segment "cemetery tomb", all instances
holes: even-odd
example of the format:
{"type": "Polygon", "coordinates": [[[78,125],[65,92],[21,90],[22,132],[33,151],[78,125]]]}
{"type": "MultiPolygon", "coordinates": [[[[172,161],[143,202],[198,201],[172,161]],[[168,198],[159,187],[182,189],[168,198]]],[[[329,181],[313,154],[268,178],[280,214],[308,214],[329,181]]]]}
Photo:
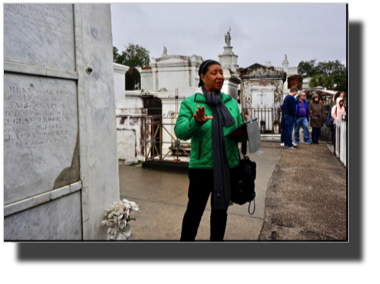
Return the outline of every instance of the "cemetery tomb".
{"type": "Polygon", "coordinates": [[[264,66],[256,63],[246,68],[242,68],[236,69],[243,82],[241,90],[242,88],[242,108],[243,120],[247,121],[252,119],[257,118],[262,132],[273,132],[274,128],[273,123],[280,120],[279,113],[280,107],[282,103],[283,83],[286,77],[286,73],[271,67],[264,66]]]}
{"type": "Polygon", "coordinates": [[[116,129],[108,126],[115,125],[115,102],[113,94],[112,49],[111,18],[109,5],[57,4],[4,4],[4,237],[6,241],[29,240],[71,240],[106,239],[106,230],[99,225],[103,217],[103,210],[119,198],[116,138],[116,129]]]}

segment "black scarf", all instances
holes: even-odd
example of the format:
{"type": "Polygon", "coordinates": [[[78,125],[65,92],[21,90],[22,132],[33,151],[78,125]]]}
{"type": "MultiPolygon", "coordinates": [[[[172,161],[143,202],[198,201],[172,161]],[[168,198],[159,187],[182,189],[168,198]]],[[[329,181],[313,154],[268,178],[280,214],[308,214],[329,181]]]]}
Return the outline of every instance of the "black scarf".
{"type": "Polygon", "coordinates": [[[223,130],[223,126],[230,126],[236,123],[227,108],[221,100],[221,91],[215,92],[207,93],[206,89],[202,87],[203,94],[205,95],[207,105],[212,106],[212,139],[213,155],[214,177],[214,193],[213,208],[216,210],[223,209],[227,209],[229,204],[231,194],[230,185],[230,178],[228,160],[227,160],[225,143],[223,130]]]}

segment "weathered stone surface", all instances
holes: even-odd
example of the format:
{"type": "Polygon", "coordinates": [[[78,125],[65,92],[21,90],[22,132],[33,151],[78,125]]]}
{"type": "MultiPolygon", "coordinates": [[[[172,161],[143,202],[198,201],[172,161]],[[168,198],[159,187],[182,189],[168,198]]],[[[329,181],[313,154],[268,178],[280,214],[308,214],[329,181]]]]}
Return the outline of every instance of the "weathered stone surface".
{"type": "Polygon", "coordinates": [[[346,179],[346,169],[341,163],[328,149],[325,144],[309,145],[300,143],[296,152],[284,149],[269,182],[265,202],[265,219],[263,228],[260,234],[260,240],[305,240],[347,240],[347,221],[346,200],[347,196],[346,179]]]}
{"type": "MultiPolygon", "coordinates": [[[[177,88],[179,89],[192,88],[197,87],[198,81],[199,80],[198,71],[199,66],[203,61],[201,57],[194,55],[190,56],[174,55],[168,55],[158,58],[151,58],[150,67],[152,68],[153,78],[153,90],[159,90],[163,88],[169,91],[173,91],[177,88]]],[[[192,95],[191,91],[189,95],[192,95]]]]}
{"type": "Polygon", "coordinates": [[[25,210],[41,204],[45,203],[50,201],[51,192],[47,192],[42,194],[34,196],[30,198],[24,199],[21,201],[15,202],[4,207],[4,216],[6,216],[25,210]]]}
{"type": "Polygon", "coordinates": [[[112,39],[110,6],[95,4],[34,5],[16,4],[6,4],[4,8],[5,23],[4,80],[4,143],[5,207],[8,214],[5,229],[7,239],[81,239],[83,231],[83,239],[106,239],[106,229],[100,225],[103,216],[103,210],[119,198],[116,138],[116,122],[113,73],[112,66],[112,39]],[[75,201],[62,202],[72,196],[76,196],[75,201]],[[59,218],[63,215],[68,217],[63,221],[59,218]],[[56,188],[60,190],[50,191],[56,188]]]}
{"type": "Polygon", "coordinates": [[[70,185],[70,191],[71,193],[79,190],[82,188],[82,182],[81,181],[71,184],[70,185]]]}
{"type": "Polygon", "coordinates": [[[55,68],[69,70],[75,70],[74,34],[73,15],[73,4],[4,4],[4,60],[21,63],[55,68]]]}
{"type": "Polygon", "coordinates": [[[115,97],[116,107],[122,107],[124,106],[125,98],[125,75],[129,68],[128,66],[123,65],[115,63],[113,63],[114,79],[114,89],[115,97]]]}
{"type": "Polygon", "coordinates": [[[118,158],[120,159],[129,160],[134,159],[136,155],[135,153],[136,151],[135,146],[136,136],[134,131],[130,130],[123,130],[117,132],[118,152],[118,158]]]}
{"type": "Polygon", "coordinates": [[[50,194],[50,199],[53,200],[61,197],[70,193],[70,188],[69,186],[65,186],[65,187],[60,188],[52,191],[50,194]]]}
{"type": "Polygon", "coordinates": [[[77,103],[76,86],[75,81],[5,73],[4,80],[4,176],[4,203],[7,204],[33,196],[53,189],[55,181],[62,171],[71,165],[78,134],[77,103]]]}
{"type": "Polygon", "coordinates": [[[140,68],[137,70],[139,70],[141,78],[141,89],[146,90],[153,90],[153,76],[152,69],[144,69],[140,68]]]}
{"type": "Polygon", "coordinates": [[[81,156],[81,177],[83,186],[82,193],[83,233],[83,239],[106,240],[106,228],[101,225],[104,209],[109,207],[113,202],[119,200],[118,168],[117,151],[116,120],[114,88],[111,19],[110,5],[102,4],[75,4],[75,34],[81,42],[76,51],[77,56],[79,81],[78,88],[81,95],[79,100],[80,114],[81,143],[80,148],[81,156]],[[93,71],[83,72],[89,68],[93,71]]]}
{"type": "Polygon", "coordinates": [[[8,217],[4,218],[4,240],[81,240],[82,236],[81,229],[80,195],[81,193],[77,192],[75,193],[38,206],[25,211],[14,214],[8,217]]]}

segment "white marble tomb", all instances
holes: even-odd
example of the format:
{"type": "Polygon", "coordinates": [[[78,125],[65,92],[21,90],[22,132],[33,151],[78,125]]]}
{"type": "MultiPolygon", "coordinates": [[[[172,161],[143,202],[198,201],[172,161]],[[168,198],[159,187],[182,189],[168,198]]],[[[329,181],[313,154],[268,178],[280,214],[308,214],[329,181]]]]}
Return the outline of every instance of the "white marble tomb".
{"type": "Polygon", "coordinates": [[[129,69],[129,67],[121,64],[115,63],[113,63],[114,80],[114,84],[115,98],[116,108],[119,108],[126,107],[125,92],[125,75],[126,73],[129,69]]]}
{"type": "Polygon", "coordinates": [[[119,198],[116,138],[116,129],[110,125],[116,125],[115,116],[114,79],[112,69],[112,51],[111,16],[109,5],[77,4],[4,4],[4,198],[4,235],[6,240],[99,240],[106,239],[106,230],[100,223],[103,217],[103,210],[119,198]]]}
{"type": "Polygon", "coordinates": [[[74,81],[67,81],[62,79],[32,76],[10,73],[6,73],[4,80],[4,176],[4,202],[7,204],[48,191],[54,188],[55,180],[63,170],[71,165],[78,134],[78,118],[76,85],[74,81]]]}
{"type": "Polygon", "coordinates": [[[258,118],[258,122],[265,121],[265,131],[273,131],[273,124],[274,120],[278,119],[277,114],[282,102],[283,84],[285,76],[285,72],[279,70],[275,70],[274,67],[268,67],[256,63],[246,68],[238,68],[239,75],[243,82],[241,90],[242,106],[243,118],[245,121],[258,118]]]}

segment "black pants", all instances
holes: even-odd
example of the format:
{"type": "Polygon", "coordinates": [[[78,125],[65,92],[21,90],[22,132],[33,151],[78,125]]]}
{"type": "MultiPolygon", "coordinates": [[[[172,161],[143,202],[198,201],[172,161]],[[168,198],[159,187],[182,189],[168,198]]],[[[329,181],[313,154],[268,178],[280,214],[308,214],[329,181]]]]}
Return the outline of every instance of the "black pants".
{"type": "MultiPolygon", "coordinates": [[[[214,210],[213,205],[214,193],[214,184],[213,169],[189,169],[189,186],[188,197],[189,199],[187,207],[183,220],[181,236],[181,241],[194,241],[197,234],[198,228],[210,194],[211,192],[211,204],[210,227],[210,241],[223,241],[227,220],[227,208],[224,210],[214,210]]],[[[237,184],[237,178],[238,168],[230,169],[230,178],[231,184],[237,184]]]]}
{"type": "Polygon", "coordinates": [[[313,126],[312,131],[312,142],[318,143],[319,138],[320,134],[320,128],[314,128],[313,126]]]}
{"type": "Polygon", "coordinates": [[[335,133],[336,127],[334,123],[331,127],[332,139],[332,143],[334,146],[334,150],[335,148],[335,133]]]}

